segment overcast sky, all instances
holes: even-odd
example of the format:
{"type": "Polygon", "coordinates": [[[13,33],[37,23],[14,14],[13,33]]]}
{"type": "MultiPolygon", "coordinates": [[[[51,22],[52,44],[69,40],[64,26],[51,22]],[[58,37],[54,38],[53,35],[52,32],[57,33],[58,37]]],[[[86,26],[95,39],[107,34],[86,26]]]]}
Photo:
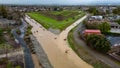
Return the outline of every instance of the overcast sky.
{"type": "Polygon", "coordinates": [[[58,5],[56,4],[61,5],[89,5],[96,4],[94,5],[99,4],[120,4],[120,0],[0,0],[0,4],[38,4],[36,5],[46,4],[51,5],[51,4],[55,5],[53,4],[58,5]]]}

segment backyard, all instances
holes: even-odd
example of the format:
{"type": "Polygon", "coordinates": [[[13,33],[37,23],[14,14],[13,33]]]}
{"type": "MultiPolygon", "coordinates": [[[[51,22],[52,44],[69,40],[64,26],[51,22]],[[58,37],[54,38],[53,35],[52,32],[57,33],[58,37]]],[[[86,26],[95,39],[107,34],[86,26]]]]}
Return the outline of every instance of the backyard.
{"type": "Polygon", "coordinates": [[[68,10],[70,11],[66,10],[62,10],[64,11],[46,11],[42,12],[44,11],[37,12],[33,12],[27,13],[29,16],[41,24],[47,29],[51,28],[54,29],[60,29],[62,31],[63,30],[70,25],[75,21],[84,15],[86,15],[84,13],[79,10],[68,10]]]}

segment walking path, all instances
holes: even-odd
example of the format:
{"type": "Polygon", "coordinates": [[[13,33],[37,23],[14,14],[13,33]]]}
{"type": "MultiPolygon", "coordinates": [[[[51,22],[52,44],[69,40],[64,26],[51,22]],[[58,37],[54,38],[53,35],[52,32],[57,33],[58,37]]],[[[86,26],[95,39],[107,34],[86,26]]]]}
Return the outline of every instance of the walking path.
{"type": "Polygon", "coordinates": [[[33,68],[42,68],[42,66],[40,64],[36,54],[32,54],[32,57],[34,64],[35,67],[33,68]]]}
{"type": "Polygon", "coordinates": [[[47,55],[50,62],[53,66],[55,68],[93,68],[93,67],[85,62],[75,54],[75,52],[71,49],[67,43],[67,41],[65,41],[67,37],[68,32],[73,28],[87,17],[88,16],[85,16],[74,23],[63,31],[61,34],[57,35],[54,34],[49,31],[48,31],[38,23],[32,19],[27,16],[26,15],[25,19],[29,24],[33,26],[32,31],[33,34],[39,42],[43,48],[47,55]]]}

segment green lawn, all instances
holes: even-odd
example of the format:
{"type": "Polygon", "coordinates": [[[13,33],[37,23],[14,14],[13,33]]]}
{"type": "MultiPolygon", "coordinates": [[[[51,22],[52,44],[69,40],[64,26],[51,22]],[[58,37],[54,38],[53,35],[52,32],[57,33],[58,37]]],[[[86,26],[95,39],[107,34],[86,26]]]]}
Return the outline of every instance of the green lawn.
{"type": "Polygon", "coordinates": [[[72,11],[65,10],[63,11],[53,11],[39,12],[33,12],[27,13],[29,16],[37,21],[41,24],[47,29],[51,28],[56,29],[60,29],[62,31],[63,30],[74,22],[78,19],[84,15],[86,15],[82,12],[80,12],[76,10],[77,11],[70,10],[72,11]]]}

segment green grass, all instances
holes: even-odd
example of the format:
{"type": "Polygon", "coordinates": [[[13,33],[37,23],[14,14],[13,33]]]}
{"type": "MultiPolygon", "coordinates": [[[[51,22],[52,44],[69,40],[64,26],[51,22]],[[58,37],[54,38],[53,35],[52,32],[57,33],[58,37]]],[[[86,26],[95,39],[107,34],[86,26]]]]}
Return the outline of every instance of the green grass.
{"type": "Polygon", "coordinates": [[[74,11],[62,10],[64,11],[52,11],[51,13],[54,15],[59,15],[60,14],[64,16],[68,16],[72,14],[79,14],[79,11],[78,10],[74,11]]]}
{"type": "Polygon", "coordinates": [[[82,17],[84,15],[85,15],[83,12],[79,13],[79,11],[71,11],[65,10],[63,11],[54,11],[40,12],[33,12],[27,13],[30,17],[34,19],[41,24],[47,29],[51,28],[56,29],[60,29],[62,31],[63,30],[74,22],[78,19],[82,17]],[[64,19],[60,20],[56,20],[59,19],[58,16],[58,15],[62,15],[60,16],[64,19]],[[73,18],[74,16],[74,20],[73,18]]]}
{"type": "Polygon", "coordinates": [[[86,51],[83,47],[76,43],[73,36],[73,31],[74,33],[75,28],[73,29],[69,32],[68,37],[67,39],[70,46],[77,54],[78,56],[86,62],[90,64],[95,68],[111,68],[109,66],[100,61],[96,59],[86,51]]]}

